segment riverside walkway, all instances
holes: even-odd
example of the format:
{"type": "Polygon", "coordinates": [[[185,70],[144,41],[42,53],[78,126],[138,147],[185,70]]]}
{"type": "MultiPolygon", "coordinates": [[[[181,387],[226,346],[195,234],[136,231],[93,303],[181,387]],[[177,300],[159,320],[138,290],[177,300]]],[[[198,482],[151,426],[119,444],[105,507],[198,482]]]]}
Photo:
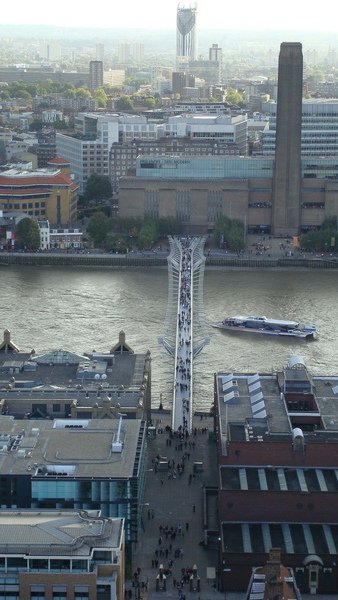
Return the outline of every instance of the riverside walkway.
{"type": "Polygon", "coordinates": [[[203,298],[203,282],[205,259],[203,250],[206,238],[202,237],[184,238],[170,237],[169,241],[171,250],[168,260],[169,288],[168,306],[166,320],[167,335],[158,339],[174,359],[173,395],[172,412],[172,431],[191,434],[193,415],[193,373],[194,359],[208,341],[202,334],[203,326],[202,318],[203,298]]]}

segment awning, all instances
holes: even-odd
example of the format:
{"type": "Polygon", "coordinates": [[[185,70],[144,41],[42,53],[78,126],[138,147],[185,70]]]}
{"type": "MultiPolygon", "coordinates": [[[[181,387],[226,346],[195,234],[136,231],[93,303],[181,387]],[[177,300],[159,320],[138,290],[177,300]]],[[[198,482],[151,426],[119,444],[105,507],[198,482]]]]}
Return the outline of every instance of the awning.
{"type": "Polygon", "coordinates": [[[312,563],[318,564],[322,566],[323,566],[323,560],[318,555],[314,554],[309,554],[303,561],[303,565],[306,566],[307,566],[312,563]]]}

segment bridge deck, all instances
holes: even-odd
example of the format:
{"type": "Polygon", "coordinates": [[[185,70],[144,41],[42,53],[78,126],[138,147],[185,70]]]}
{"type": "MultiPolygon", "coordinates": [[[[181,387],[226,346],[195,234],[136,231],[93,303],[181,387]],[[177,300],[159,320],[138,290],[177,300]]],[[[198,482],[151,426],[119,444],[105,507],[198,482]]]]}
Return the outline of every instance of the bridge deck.
{"type": "Polygon", "coordinates": [[[194,358],[202,350],[208,339],[201,336],[202,329],[201,316],[203,301],[203,280],[205,260],[204,251],[205,237],[180,238],[174,237],[169,237],[171,250],[168,260],[169,288],[166,321],[166,335],[159,338],[159,340],[174,359],[173,393],[172,414],[172,427],[173,431],[191,432],[193,416],[193,368],[194,358]]]}

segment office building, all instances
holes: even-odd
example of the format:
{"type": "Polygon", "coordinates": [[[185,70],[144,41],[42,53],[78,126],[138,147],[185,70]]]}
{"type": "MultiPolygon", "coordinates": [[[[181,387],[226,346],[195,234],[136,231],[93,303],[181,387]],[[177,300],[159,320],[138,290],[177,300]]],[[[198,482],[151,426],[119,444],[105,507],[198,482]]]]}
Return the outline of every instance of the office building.
{"type": "Polygon", "coordinates": [[[180,156],[184,155],[193,156],[210,156],[239,155],[237,143],[205,138],[197,138],[169,136],[167,137],[162,137],[156,140],[149,140],[137,139],[132,142],[124,142],[114,143],[111,148],[109,156],[110,176],[112,187],[114,192],[118,191],[120,178],[130,174],[134,174],[136,166],[136,160],[138,156],[180,156]]]}
{"type": "Polygon", "coordinates": [[[181,95],[179,96],[184,96],[184,89],[188,87],[195,87],[195,77],[185,72],[180,71],[172,73],[172,93],[181,95]]]}
{"type": "MultiPolygon", "coordinates": [[[[302,104],[301,147],[301,155],[306,156],[321,157],[325,156],[332,157],[338,154],[338,100],[332,97],[327,99],[321,98],[303,99],[302,104]]],[[[276,102],[269,101],[262,103],[262,109],[264,113],[268,115],[268,120],[262,136],[262,152],[264,156],[273,156],[275,152],[276,130],[276,122],[277,106],[276,102]]]]}
{"type": "Polygon", "coordinates": [[[234,115],[228,114],[203,115],[201,114],[189,114],[187,115],[180,115],[169,117],[167,121],[160,128],[162,135],[179,137],[184,136],[194,139],[198,139],[220,141],[237,145],[240,154],[244,156],[247,154],[247,114],[234,115]]]}
{"type": "Polygon", "coordinates": [[[95,60],[97,61],[90,61],[89,66],[89,88],[93,90],[103,86],[103,62],[101,61],[95,60]]]}
{"type": "Polygon", "coordinates": [[[124,600],[124,520],[120,518],[111,518],[101,517],[99,511],[64,512],[51,510],[37,511],[0,511],[0,531],[1,597],[13,600],[72,600],[76,599],[89,600],[124,600]]]}
{"type": "Polygon", "coordinates": [[[13,168],[0,173],[0,208],[6,211],[14,211],[23,212],[28,216],[37,219],[47,219],[54,225],[70,224],[76,220],[77,216],[78,185],[74,183],[70,176],[58,169],[39,169],[32,171],[13,168]]]}
{"type": "Polygon", "coordinates": [[[301,197],[301,128],[302,106],[303,72],[302,44],[298,43],[281,43],[278,68],[278,88],[276,126],[276,141],[273,183],[272,218],[272,234],[277,235],[283,235],[298,234],[300,229],[301,197]]]}
{"type": "Polygon", "coordinates": [[[246,591],[254,568],[265,563],[272,548],[280,548],[283,564],[294,571],[296,585],[303,594],[338,594],[338,521],[335,507],[338,500],[338,484],[336,462],[338,443],[337,377],[324,374],[316,376],[310,373],[302,357],[292,356],[286,365],[270,373],[224,371],[215,374],[214,383],[215,434],[217,447],[220,488],[218,494],[219,535],[220,541],[221,589],[246,591]]]}
{"type": "Polygon", "coordinates": [[[188,70],[191,75],[204,81],[206,87],[208,87],[220,84],[221,80],[221,64],[219,61],[211,60],[206,60],[198,59],[200,60],[189,61],[188,70]]]}
{"type": "Polygon", "coordinates": [[[177,9],[177,29],[176,33],[177,37],[176,51],[177,61],[178,64],[182,63],[185,64],[191,60],[196,60],[197,56],[197,4],[192,4],[188,7],[180,3],[179,2],[177,9]]]}
{"type": "Polygon", "coordinates": [[[212,44],[212,45],[209,49],[209,61],[216,61],[220,63],[222,62],[222,48],[219,47],[218,44],[212,44]]]}
{"type": "Polygon", "coordinates": [[[128,545],[138,541],[144,497],[146,445],[146,431],[145,422],[137,419],[127,419],[117,415],[115,419],[57,419],[15,420],[10,416],[0,416],[0,447],[1,507],[9,509],[61,510],[68,509],[79,511],[86,510],[99,510],[102,517],[125,519],[125,534],[128,545]]]}

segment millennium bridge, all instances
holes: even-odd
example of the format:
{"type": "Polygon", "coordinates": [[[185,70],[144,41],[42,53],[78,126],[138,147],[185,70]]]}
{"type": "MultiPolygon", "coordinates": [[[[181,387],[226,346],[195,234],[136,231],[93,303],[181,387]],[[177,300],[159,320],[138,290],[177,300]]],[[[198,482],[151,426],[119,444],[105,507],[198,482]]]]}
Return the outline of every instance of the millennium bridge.
{"type": "Polygon", "coordinates": [[[165,322],[165,333],[159,340],[172,358],[174,363],[172,412],[172,429],[176,432],[191,432],[194,410],[194,387],[193,383],[194,367],[194,360],[209,340],[204,335],[203,304],[203,284],[205,260],[204,249],[206,237],[189,237],[183,238],[169,237],[170,251],[168,258],[168,304],[165,322]]]}

